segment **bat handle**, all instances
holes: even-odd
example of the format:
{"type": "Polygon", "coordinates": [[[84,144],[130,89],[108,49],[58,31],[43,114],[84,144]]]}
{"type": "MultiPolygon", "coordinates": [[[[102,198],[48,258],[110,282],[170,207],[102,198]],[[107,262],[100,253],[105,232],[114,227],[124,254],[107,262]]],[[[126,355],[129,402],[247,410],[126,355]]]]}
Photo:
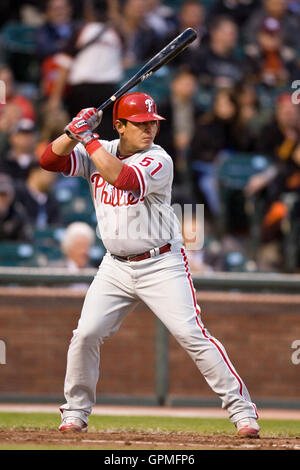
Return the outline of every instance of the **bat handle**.
{"type": "Polygon", "coordinates": [[[103,111],[113,104],[116,100],[116,98],[114,95],[111,97],[99,106],[97,109],[98,113],[100,111],[103,111]]]}

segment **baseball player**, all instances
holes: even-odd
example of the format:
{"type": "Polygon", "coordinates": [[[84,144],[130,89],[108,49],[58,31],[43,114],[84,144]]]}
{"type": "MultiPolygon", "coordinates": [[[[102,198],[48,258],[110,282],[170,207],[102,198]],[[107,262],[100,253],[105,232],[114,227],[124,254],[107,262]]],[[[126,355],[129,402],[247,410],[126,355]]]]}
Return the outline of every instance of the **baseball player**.
{"type": "Polygon", "coordinates": [[[153,143],[159,128],[159,121],[165,119],[157,113],[156,104],[152,97],[143,93],[129,93],[115,102],[113,110],[113,124],[119,136],[117,140],[109,141],[101,140],[93,131],[101,122],[102,113],[93,108],[84,109],[66,126],[65,133],[52,142],[41,157],[40,164],[45,170],[61,172],[66,176],[85,178],[89,184],[102,240],[107,250],[97,273],[87,292],[78,324],[69,346],[64,391],[66,402],[61,408],[62,421],[59,431],[87,431],[88,418],[96,401],[96,387],[99,375],[100,345],[110,336],[118,330],[125,315],[142,301],[152,310],[191,357],[211,388],[221,399],[223,408],[228,411],[230,420],[236,425],[238,436],[259,437],[259,429],[256,407],[251,401],[247,388],[230,361],[222,344],[207,331],[202,322],[189,269],[188,261],[182,241],[180,225],[170,205],[173,174],[172,158],[159,146],[153,143]]]}

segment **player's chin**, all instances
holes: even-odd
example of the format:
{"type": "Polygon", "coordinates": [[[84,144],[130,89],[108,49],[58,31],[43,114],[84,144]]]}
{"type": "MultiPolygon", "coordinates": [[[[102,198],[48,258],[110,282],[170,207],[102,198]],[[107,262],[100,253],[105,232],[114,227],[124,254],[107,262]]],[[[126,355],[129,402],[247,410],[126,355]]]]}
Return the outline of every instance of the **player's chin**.
{"type": "Polygon", "coordinates": [[[141,150],[144,150],[148,148],[152,145],[153,141],[153,138],[145,138],[143,139],[142,140],[140,146],[141,150]]]}

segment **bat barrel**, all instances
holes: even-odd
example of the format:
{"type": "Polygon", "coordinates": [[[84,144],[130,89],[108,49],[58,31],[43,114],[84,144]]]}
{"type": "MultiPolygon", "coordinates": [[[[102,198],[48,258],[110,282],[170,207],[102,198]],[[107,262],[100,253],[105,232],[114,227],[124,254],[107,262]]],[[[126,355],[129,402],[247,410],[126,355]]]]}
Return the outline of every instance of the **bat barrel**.
{"type": "Polygon", "coordinates": [[[106,109],[129,90],[147,78],[164,65],[170,61],[187,47],[192,42],[196,39],[197,35],[196,31],[192,28],[188,28],[175,38],[151,59],[129,80],[111,97],[103,103],[97,108],[98,111],[106,109]]]}

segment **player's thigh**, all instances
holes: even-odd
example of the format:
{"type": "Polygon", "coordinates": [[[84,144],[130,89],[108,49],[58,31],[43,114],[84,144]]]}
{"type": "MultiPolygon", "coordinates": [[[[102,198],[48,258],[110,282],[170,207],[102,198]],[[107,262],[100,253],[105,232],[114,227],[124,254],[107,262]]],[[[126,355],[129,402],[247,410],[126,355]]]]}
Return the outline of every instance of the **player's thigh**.
{"type": "Polygon", "coordinates": [[[165,258],[164,263],[159,263],[156,270],[152,274],[152,283],[145,282],[144,288],[140,287],[139,292],[140,297],[155,314],[178,339],[190,336],[201,336],[200,319],[200,308],[197,303],[195,291],[191,277],[187,269],[184,258],[180,254],[172,255],[165,258]]]}
{"type": "Polygon", "coordinates": [[[104,259],[96,275],[87,292],[78,324],[77,332],[88,337],[96,337],[102,339],[109,336],[118,330],[124,316],[136,306],[137,302],[132,290],[128,287],[131,283],[127,273],[113,264],[110,259],[104,259]]]}

